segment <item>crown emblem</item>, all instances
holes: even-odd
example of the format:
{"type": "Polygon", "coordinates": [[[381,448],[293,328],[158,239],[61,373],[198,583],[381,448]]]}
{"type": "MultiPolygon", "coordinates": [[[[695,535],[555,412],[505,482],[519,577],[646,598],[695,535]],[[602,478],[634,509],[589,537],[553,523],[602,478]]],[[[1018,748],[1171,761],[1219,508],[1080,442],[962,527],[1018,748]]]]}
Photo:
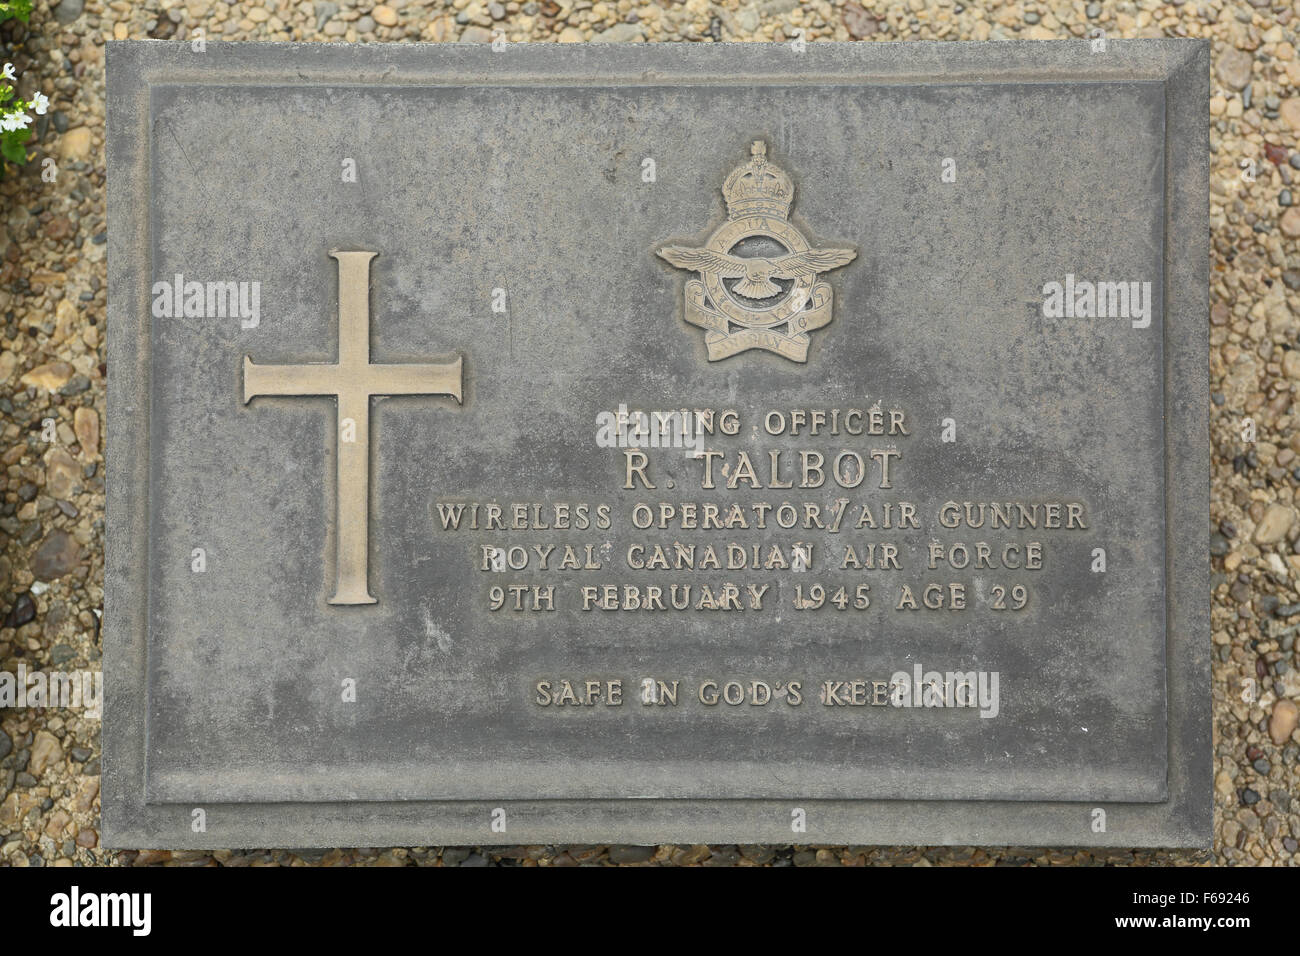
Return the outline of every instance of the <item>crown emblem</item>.
{"type": "Polygon", "coordinates": [[[766,159],[766,145],[761,139],[753,143],[751,149],[752,158],[749,162],[736,168],[727,178],[722,189],[730,221],[750,216],[774,216],[783,220],[787,219],[793,200],[793,185],[788,175],[766,159]]]}
{"type": "Polygon", "coordinates": [[[656,253],[675,267],[699,273],[700,278],[686,281],[685,321],[704,329],[708,359],[715,362],[754,348],[773,352],[795,362],[806,362],[811,332],[832,321],[832,289],[819,275],[850,263],[858,254],[853,248],[814,249],[788,218],[795,192],[791,178],[767,159],[766,143],[758,139],[751,147],[751,159],[731,172],[721,188],[728,208],[728,221],[717,228],[702,247],[665,246],[656,253]]]}

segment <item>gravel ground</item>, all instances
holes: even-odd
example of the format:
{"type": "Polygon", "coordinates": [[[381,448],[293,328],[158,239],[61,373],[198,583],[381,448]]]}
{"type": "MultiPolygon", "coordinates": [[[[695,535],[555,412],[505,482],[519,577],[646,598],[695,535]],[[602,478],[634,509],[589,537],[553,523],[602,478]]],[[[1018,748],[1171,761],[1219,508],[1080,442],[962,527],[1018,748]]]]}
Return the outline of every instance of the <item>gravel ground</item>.
{"type": "Polygon", "coordinates": [[[1206,37],[1213,40],[1211,228],[1213,245],[1211,332],[1215,836],[1213,852],[987,848],[745,847],[736,846],[435,848],[225,851],[103,851],[98,848],[99,725],[76,710],[0,709],[0,866],[145,865],[859,865],[1206,864],[1295,865],[1300,834],[1300,684],[1295,635],[1300,626],[1300,430],[1293,428],[1292,393],[1300,379],[1300,205],[1293,205],[1292,179],[1300,176],[1300,59],[1300,2],[1000,2],[979,9],[947,0],[870,4],[755,0],[635,2],[631,0],[354,4],[315,0],[295,2],[64,0],[52,8],[40,0],[29,26],[0,25],[0,58],[17,66],[20,96],[40,89],[52,100],[31,144],[35,160],[0,182],[0,671],[99,669],[102,567],[105,268],[104,153],[104,41],[111,38],[188,38],[199,28],[211,40],[486,42],[499,30],[510,41],[551,42],[778,40],[794,37],[846,40],[1060,38],[1085,36],[1098,27],[1109,37],[1206,37]],[[1243,439],[1246,418],[1255,423],[1254,442],[1243,439]]]}

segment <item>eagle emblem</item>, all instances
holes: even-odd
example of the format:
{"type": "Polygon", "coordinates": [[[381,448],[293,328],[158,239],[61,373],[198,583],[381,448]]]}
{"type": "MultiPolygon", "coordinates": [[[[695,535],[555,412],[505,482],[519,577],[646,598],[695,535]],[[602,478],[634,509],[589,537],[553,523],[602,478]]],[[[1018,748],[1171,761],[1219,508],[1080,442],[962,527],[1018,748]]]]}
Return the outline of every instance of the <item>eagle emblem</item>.
{"type": "Polygon", "coordinates": [[[751,349],[766,349],[798,363],[806,362],[810,332],[829,323],[832,317],[832,289],[817,278],[822,274],[850,263],[858,254],[851,248],[812,249],[800,231],[787,219],[793,200],[793,184],[786,174],[766,159],[766,144],[762,140],[753,142],[751,161],[731,172],[722,189],[728,208],[728,221],[714,231],[703,247],[664,246],[656,253],[673,266],[698,273],[700,278],[687,280],[685,292],[685,321],[705,329],[708,359],[715,362],[751,349]]]}

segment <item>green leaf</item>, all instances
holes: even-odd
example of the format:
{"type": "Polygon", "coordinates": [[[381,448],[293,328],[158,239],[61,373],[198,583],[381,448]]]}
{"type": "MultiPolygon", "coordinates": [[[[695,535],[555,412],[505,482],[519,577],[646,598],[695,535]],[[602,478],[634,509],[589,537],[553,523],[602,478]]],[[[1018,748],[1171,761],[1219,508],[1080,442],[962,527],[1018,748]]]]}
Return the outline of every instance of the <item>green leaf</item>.
{"type": "Polygon", "coordinates": [[[9,131],[0,135],[0,154],[6,159],[16,164],[25,164],[27,158],[26,155],[25,144],[32,134],[30,129],[9,131]]]}
{"type": "Polygon", "coordinates": [[[25,23],[28,21],[32,8],[31,0],[11,0],[11,2],[0,2],[0,22],[13,18],[17,18],[25,23]]]}

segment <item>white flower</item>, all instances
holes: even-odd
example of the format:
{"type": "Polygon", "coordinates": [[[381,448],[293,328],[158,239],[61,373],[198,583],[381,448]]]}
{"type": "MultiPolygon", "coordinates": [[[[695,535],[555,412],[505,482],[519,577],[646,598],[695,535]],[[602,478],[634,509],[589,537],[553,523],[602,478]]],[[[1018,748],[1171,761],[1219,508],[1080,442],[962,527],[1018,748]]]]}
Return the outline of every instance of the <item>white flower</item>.
{"type": "Polygon", "coordinates": [[[5,63],[3,70],[0,74],[0,78],[7,80],[14,80],[16,77],[13,64],[11,63],[5,63]]]}
{"type": "Polygon", "coordinates": [[[30,105],[38,115],[45,115],[49,101],[44,94],[38,92],[34,94],[30,105]]]}
{"type": "Polygon", "coordinates": [[[4,117],[0,124],[4,131],[10,131],[26,129],[31,121],[30,117],[23,113],[15,113],[4,117]]]}

